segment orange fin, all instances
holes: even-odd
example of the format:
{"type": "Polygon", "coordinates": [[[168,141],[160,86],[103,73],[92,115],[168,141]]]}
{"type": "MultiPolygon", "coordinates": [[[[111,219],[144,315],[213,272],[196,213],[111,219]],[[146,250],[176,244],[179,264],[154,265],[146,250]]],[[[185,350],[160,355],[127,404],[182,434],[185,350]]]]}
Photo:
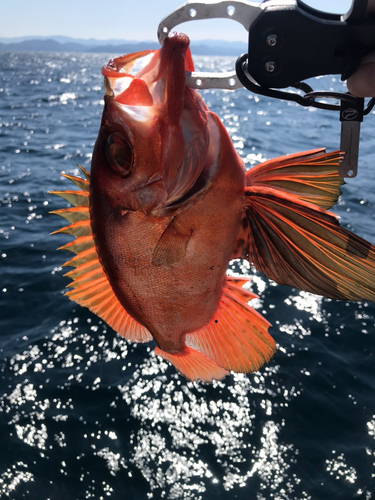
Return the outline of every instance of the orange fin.
{"type": "MultiPolygon", "coordinates": [[[[93,247],[94,247],[94,241],[92,235],[92,233],[88,234],[90,235],[76,237],[76,239],[58,248],[58,250],[67,250],[72,252],[73,253],[78,254],[93,247]]],[[[65,229],[67,228],[62,228],[65,229]]]]}
{"type": "Polygon", "coordinates": [[[89,193],[86,191],[51,191],[50,194],[54,194],[63,198],[76,207],[88,207],[89,205],[89,193]]]}
{"type": "Polygon", "coordinates": [[[65,275],[73,280],[68,287],[73,288],[65,294],[72,300],[81,305],[88,308],[97,315],[122,336],[133,342],[147,342],[152,340],[152,336],[148,330],[132,318],[124,309],[115,295],[99,260],[92,235],[88,205],[89,185],[90,174],[80,166],[87,180],[62,174],[67,178],[80,187],[81,191],[53,192],[77,206],[52,212],[63,217],[73,223],[54,232],[57,233],[67,233],[77,237],[76,239],[59,248],[78,254],[73,258],[63,265],[76,268],[65,275]]]}
{"type": "Polygon", "coordinates": [[[66,178],[72,182],[83,191],[88,192],[89,192],[89,187],[90,185],[89,180],[78,177],[65,174],[61,174],[62,176],[66,178]]]}
{"type": "MultiPolygon", "coordinates": [[[[49,213],[55,214],[60,216],[72,223],[80,221],[84,221],[85,222],[89,221],[89,207],[71,207],[52,211],[49,213]]],[[[50,233],[53,234],[55,233],[50,233]]]]}
{"type": "Polygon", "coordinates": [[[186,336],[185,340],[187,345],[195,349],[216,362],[220,366],[228,370],[241,373],[249,373],[257,370],[265,363],[269,361],[275,352],[276,348],[275,342],[268,333],[269,323],[256,311],[246,303],[257,296],[240,286],[248,280],[239,280],[235,278],[227,277],[227,282],[218,308],[210,322],[201,329],[186,336]]]}
{"type": "Polygon", "coordinates": [[[348,300],[360,300],[364,299],[375,301],[375,247],[361,238],[340,226],[334,214],[282,191],[271,188],[253,186],[246,189],[248,208],[247,212],[250,225],[249,261],[259,270],[278,283],[292,286],[313,293],[335,299],[348,300]]]}
{"type": "MultiPolygon", "coordinates": [[[[77,237],[82,236],[87,236],[92,234],[91,226],[90,225],[90,221],[88,220],[84,220],[73,222],[69,225],[59,229],[51,233],[51,235],[60,233],[64,233],[73,235],[77,237]]],[[[58,215],[63,215],[58,213],[58,211],[51,212],[49,213],[54,213],[58,215]]]]}
{"type": "MultiPolygon", "coordinates": [[[[84,175],[86,180],[89,181],[90,181],[90,173],[83,167],[79,164],[77,164],[77,165],[84,175]]],[[[79,178],[75,177],[77,178],[75,179],[81,179],[79,178]]]]}
{"type": "Polygon", "coordinates": [[[173,364],[177,370],[181,373],[188,379],[194,381],[199,379],[205,382],[211,382],[214,380],[220,380],[230,373],[229,372],[216,364],[213,360],[209,358],[197,351],[187,346],[185,346],[182,352],[174,353],[168,353],[157,347],[155,349],[155,353],[173,364]]]}
{"type": "Polygon", "coordinates": [[[339,161],[343,154],[337,151],[325,154],[325,149],[314,150],[285,156],[270,160],[260,164],[250,169],[246,174],[246,186],[260,186],[272,188],[292,194],[299,199],[327,209],[331,208],[336,202],[341,193],[340,187],[344,182],[343,178],[339,176],[339,161]]]}

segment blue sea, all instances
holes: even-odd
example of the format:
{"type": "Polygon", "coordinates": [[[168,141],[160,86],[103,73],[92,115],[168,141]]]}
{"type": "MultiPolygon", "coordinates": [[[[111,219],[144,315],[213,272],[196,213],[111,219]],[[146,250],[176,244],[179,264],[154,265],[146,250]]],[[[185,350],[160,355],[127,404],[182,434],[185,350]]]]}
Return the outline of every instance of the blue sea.
{"type": "MultiPolygon", "coordinates": [[[[375,304],[367,302],[356,303],[333,301],[268,281],[244,263],[234,261],[230,270],[251,276],[251,289],[260,296],[253,304],[272,324],[270,331],[279,348],[270,363],[252,375],[234,374],[212,385],[188,382],[153,352],[154,344],[130,344],[89,311],[63,297],[68,281],[61,266],[70,256],[55,249],[70,240],[65,235],[49,235],[65,222],[49,212],[68,205],[48,191],[71,189],[71,185],[60,173],[79,175],[77,162],[88,169],[101,117],[103,88],[100,68],[113,54],[23,53],[0,53],[0,482],[0,497],[5,499],[58,500],[92,499],[133,500],[212,500],[298,500],[375,499],[375,304]]],[[[336,112],[302,108],[298,105],[253,95],[243,89],[235,91],[210,90],[201,92],[211,110],[220,116],[247,167],[287,153],[325,147],[330,151],[339,148],[340,123],[336,112]]],[[[338,204],[333,209],[341,218],[342,225],[375,244],[375,120],[373,112],[363,120],[358,177],[348,180],[338,204]]],[[[196,59],[198,69],[229,70],[235,61],[224,57],[200,57],[196,59]]],[[[344,84],[331,76],[310,81],[315,89],[346,91],[344,84]]]]}

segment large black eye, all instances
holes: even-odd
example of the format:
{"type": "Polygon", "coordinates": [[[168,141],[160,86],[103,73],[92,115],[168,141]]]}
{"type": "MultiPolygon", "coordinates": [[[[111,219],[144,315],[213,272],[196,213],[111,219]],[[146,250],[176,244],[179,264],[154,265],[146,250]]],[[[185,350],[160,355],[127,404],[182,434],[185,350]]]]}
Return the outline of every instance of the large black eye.
{"type": "Polygon", "coordinates": [[[107,138],[106,149],[106,156],[108,161],[110,165],[113,169],[124,177],[129,176],[131,172],[132,162],[132,149],[130,145],[127,141],[120,133],[114,132],[107,138]]]}

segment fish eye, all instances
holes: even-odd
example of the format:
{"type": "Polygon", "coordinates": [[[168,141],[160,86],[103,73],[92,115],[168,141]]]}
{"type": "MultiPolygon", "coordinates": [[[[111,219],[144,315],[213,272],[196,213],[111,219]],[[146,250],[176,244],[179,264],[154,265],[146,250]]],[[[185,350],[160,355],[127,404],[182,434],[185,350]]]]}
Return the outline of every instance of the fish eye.
{"type": "Polygon", "coordinates": [[[106,156],[111,168],[120,174],[124,177],[129,176],[131,172],[132,162],[132,148],[128,142],[120,133],[114,132],[107,137],[106,150],[106,156]]]}

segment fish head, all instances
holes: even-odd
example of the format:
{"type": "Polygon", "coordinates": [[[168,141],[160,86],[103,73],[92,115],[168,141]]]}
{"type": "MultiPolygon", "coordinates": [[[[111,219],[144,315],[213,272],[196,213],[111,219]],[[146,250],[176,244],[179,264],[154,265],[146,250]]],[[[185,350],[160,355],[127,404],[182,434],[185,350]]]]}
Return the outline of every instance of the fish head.
{"type": "Polygon", "coordinates": [[[108,201],[113,209],[139,211],[148,216],[158,216],[175,209],[203,187],[202,177],[207,178],[207,159],[209,155],[210,134],[208,124],[207,108],[198,92],[185,86],[185,71],[194,71],[187,35],[173,33],[166,39],[162,48],[156,51],[144,51],[112,59],[102,70],[105,81],[104,109],[100,130],[93,154],[91,171],[93,182],[108,201]],[[131,75],[130,71],[144,62],[143,68],[131,75]]]}

